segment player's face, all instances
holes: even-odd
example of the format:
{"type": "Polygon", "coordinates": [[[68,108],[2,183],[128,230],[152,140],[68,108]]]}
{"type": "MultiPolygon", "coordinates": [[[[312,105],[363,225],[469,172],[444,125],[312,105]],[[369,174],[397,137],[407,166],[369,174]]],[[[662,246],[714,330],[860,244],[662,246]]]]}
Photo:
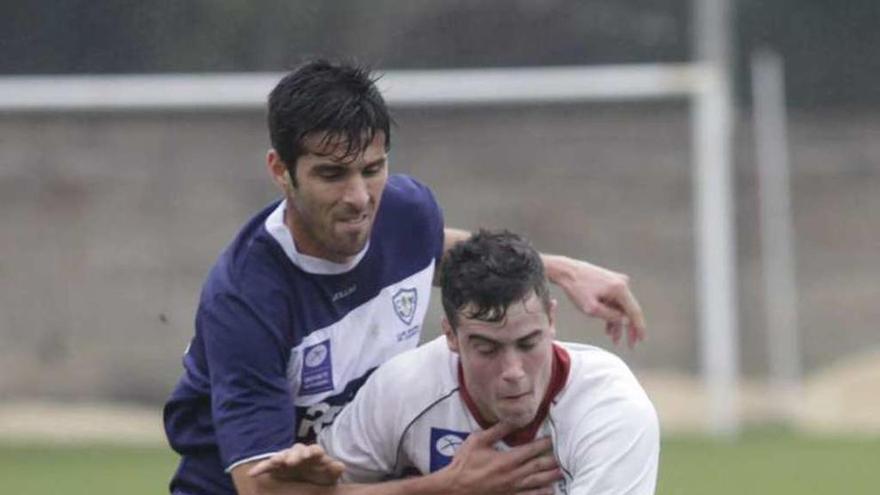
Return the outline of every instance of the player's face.
{"type": "Polygon", "coordinates": [[[526,426],[535,417],[549,385],[552,367],[552,342],[555,335],[554,318],[555,300],[547,313],[539,298],[533,294],[524,302],[519,302],[508,307],[505,321],[494,323],[472,320],[460,316],[458,329],[454,334],[446,321],[444,327],[450,348],[460,356],[465,384],[471,396],[485,419],[494,423],[501,421],[520,427],[526,426]]]}
{"type": "Polygon", "coordinates": [[[338,262],[345,262],[362,250],[369,238],[388,175],[384,133],[378,131],[365,150],[354,158],[342,156],[346,143],[331,139],[323,143],[324,134],[308,136],[303,143],[307,152],[298,158],[296,165],[296,185],[286,189],[288,202],[287,223],[292,230],[297,249],[304,254],[338,262]]]}

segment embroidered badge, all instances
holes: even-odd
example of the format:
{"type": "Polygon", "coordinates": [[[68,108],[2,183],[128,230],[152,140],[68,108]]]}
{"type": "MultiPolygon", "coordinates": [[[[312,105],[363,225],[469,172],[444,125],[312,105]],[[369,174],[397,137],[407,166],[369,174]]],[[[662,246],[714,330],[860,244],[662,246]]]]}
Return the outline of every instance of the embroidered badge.
{"type": "Polygon", "coordinates": [[[399,289],[392,298],[393,308],[398,317],[407,325],[411,324],[415,315],[417,304],[417,292],[415,288],[399,289]]]}

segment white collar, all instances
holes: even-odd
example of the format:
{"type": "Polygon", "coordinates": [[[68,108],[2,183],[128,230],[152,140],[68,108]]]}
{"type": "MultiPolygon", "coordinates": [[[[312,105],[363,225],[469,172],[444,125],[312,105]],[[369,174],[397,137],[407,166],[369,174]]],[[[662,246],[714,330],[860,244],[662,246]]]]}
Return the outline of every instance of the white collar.
{"type": "Polygon", "coordinates": [[[266,219],[264,225],[267,231],[281,247],[292,263],[308,273],[323,275],[333,275],[347,272],[357,266],[368,250],[370,245],[369,240],[362,250],[348,262],[338,263],[300,253],[297,249],[292,234],[284,221],[284,214],[286,207],[286,198],[276,208],[266,219]]]}

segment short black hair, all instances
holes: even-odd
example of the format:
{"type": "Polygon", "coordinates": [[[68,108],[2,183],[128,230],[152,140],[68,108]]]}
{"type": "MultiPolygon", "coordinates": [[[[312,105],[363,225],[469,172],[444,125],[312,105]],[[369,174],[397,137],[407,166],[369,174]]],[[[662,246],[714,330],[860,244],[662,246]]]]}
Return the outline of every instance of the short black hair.
{"type": "Polygon", "coordinates": [[[539,297],[546,312],[550,307],[550,295],[541,256],[525,238],[506,230],[491,231],[481,230],[468,239],[454,245],[443,260],[440,272],[442,301],[445,314],[453,329],[457,329],[459,313],[467,307],[466,313],[461,313],[467,318],[490,322],[504,321],[508,307],[517,302],[527,300],[533,292],[539,297]]]}
{"type": "Polygon", "coordinates": [[[376,80],[367,67],[334,62],[320,59],[307,62],[283,77],[271,92],[268,99],[268,125],[271,143],[295,180],[295,163],[304,152],[303,141],[307,136],[317,133],[326,132],[324,143],[336,138],[346,145],[344,149],[334,150],[334,154],[340,151],[343,158],[353,158],[368,147],[377,132],[384,132],[386,150],[390,149],[390,127],[392,122],[385,101],[375,84],[376,80]]]}

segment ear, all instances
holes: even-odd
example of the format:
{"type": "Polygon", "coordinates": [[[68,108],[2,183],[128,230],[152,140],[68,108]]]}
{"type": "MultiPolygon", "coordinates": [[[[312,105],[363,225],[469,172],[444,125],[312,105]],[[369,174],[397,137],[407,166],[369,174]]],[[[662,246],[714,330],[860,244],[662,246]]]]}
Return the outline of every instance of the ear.
{"type": "Polygon", "coordinates": [[[550,302],[547,313],[549,322],[549,326],[550,334],[551,338],[556,338],[556,330],[555,326],[556,318],[558,303],[556,299],[551,299],[550,302]]]}
{"type": "Polygon", "coordinates": [[[459,344],[457,335],[452,328],[450,323],[445,315],[441,321],[441,326],[447,342],[448,348],[454,353],[459,353],[459,344]]]}
{"type": "Polygon", "coordinates": [[[286,165],[281,159],[276,150],[270,149],[267,153],[266,158],[267,164],[267,168],[273,180],[278,187],[288,195],[292,194],[294,189],[290,175],[286,165]]]}

